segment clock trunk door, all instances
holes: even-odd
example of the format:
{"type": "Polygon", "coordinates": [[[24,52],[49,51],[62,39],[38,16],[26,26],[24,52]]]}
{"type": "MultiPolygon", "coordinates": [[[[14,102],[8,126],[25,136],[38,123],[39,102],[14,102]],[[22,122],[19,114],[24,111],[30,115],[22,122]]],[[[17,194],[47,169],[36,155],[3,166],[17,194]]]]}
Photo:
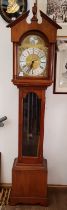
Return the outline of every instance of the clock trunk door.
{"type": "Polygon", "coordinates": [[[30,163],[31,159],[35,164],[35,162],[42,161],[43,155],[43,126],[42,126],[44,119],[44,110],[42,102],[42,91],[38,91],[40,90],[36,91],[23,91],[25,92],[19,91],[21,92],[20,97],[21,110],[19,114],[19,159],[21,162],[25,162],[25,161],[30,163]]]}
{"type": "Polygon", "coordinates": [[[23,134],[22,149],[22,155],[24,156],[28,156],[28,157],[32,156],[33,157],[37,157],[38,155],[38,147],[40,139],[40,119],[41,105],[41,101],[35,93],[28,93],[24,99],[23,100],[23,134]]]}

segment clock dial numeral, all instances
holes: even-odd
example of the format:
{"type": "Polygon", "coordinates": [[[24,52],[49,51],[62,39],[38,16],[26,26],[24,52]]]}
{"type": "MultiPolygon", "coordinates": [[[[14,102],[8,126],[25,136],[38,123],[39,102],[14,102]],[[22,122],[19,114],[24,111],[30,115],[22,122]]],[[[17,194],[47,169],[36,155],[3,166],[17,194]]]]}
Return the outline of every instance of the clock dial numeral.
{"type": "Polygon", "coordinates": [[[25,66],[26,66],[26,62],[22,61],[20,61],[20,66],[21,68],[25,66]]]}
{"type": "Polygon", "coordinates": [[[43,70],[44,69],[46,65],[46,63],[42,63],[41,61],[40,66],[43,70]]]}
{"type": "Polygon", "coordinates": [[[39,57],[41,58],[45,56],[45,53],[41,50],[39,50],[39,57]]]}
{"type": "Polygon", "coordinates": [[[24,54],[22,53],[20,58],[20,62],[26,62],[26,57],[22,55],[24,54]]]}
{"type": "Polygon", "coordinates": [[[27,57],[29,54],[27,48],[25,51],[24,49],[23,56],[27,57]]]}
{"type": "Polygon", "coordinates": [[[28,51],[30,55],[34,53],[34,48],[28,48],[28,51]]]}
{"type": "Polygon", "coordinates": [[[36,70],[32,69],[31,70],[29,73],[30,76],[37,76],[42,74],[42,68],[38,67],[40,68],[34,69],[36,70]]]}
{"type": "Polygon", "coordinates": [[[40,59],[41,62],[46,63],[46,57],[45,56],[40,59]]]}
{"type": "Polygon", "coordinates": [[[40,76],[42,74],[42,70],[40,66],[38,73],[40,76]]]}
{"type": "Polygon", "coordinates": [[[39,51],[39,49],[38,48],[34,48],[34,54],[38,55],[39,51]]]}
{"type": "Polygon", "coordinates": [[[27,67],[26,65],[23,69],[23,72],[27,73],[27,71],[29,71],[28,65],[27,67]]]}

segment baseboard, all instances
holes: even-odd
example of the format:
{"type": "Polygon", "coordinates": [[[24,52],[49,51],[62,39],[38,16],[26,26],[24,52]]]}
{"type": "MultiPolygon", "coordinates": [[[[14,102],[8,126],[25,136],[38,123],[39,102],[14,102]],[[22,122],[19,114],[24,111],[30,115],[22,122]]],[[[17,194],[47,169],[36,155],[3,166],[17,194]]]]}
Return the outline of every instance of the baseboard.
{"type": "Polygon", "coordinates": [[[10,183],[0,183],[0,188],[8,188],[12,187],[12,184],[10,183]]]}
{"type": "Polygon", "coordinates": [[[67,190],[67,185],[58,185],[48,184],[48,190],[58,190],[56,191],[61,190],[67,190]]]}
{"type": "MultiPolygon", "coordinates": [[[[63,190],[67,189],[67,185],[60,185],[48,184],[48,190],[54,189],[59,190],[63,190]]],[[[0,183],[0,187],[3,188],[1,187],[7,188],[12,187],[12,184],[10,183],[0,183]]]]}

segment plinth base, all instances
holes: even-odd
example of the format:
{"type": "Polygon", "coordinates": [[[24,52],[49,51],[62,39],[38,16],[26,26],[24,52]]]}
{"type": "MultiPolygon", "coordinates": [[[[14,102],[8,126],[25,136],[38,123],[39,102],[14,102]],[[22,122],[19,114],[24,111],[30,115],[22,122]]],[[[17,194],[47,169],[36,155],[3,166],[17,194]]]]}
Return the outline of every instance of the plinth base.
{"type": "Polygon", "coordinates": [[[10,199],[10,203],[11,205],[22,204],[38,204],[46,206],[48,205],[47,192],[47,161],[44,159],[42,164],[38,164],[34,165],[29,164],[29,165],[17,163],[17,159],[15,159],[12,172],[12,189],[10,199]]]}

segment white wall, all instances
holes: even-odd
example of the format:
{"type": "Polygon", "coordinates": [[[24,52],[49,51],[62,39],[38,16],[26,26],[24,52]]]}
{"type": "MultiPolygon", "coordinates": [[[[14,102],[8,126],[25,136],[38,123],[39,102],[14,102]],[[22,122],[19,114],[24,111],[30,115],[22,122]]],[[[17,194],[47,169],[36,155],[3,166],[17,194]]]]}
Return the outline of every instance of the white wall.
{"type": "MultiPolygon", "coordinates": [[[[6,28],[7,23],[3,20],[1,16],[0,17],[0,117],[6,115],[8,119],[7,120],[4,124],[4,127],[0,128],[0,150],[2,154],[1,165],[1,182],[4,183],[11,183],[12,181],[12,167],[14,158],[17,157],[18,149],[18,91],[17,87],[14,86],[11,81],[12,77],[12,51],[11,34],[10,29],[6,28]]],[[[67,95],[54,95],[53,92],[53,87],[50,87],[46,92],[46,105],[45,122],[45,126],[44,147],[44,157],[46,157],[48,162],[48,183],[51,184],[67,184],[67,131],[67,95]]],[[[45,1],[41,0],[42,1],[39,0],[39,6],[41,10],[43,7],[43,11],[46,11],[46,7],[44,5],[44,1],[46,4],[46,0],[45,1]]],[[[30,8],[33,3],[33,0],[28,0],[28,8],[30,8]]],[[[66,26],[65,29],[66,31],[66,26]]]]}
{"type": "Polygon", "coordinates": [[[14,158],[17,156],[17,145],[18,139],[17,135],[18,131],[18,125],[17,127],[18,122],[17,117],[18,119],[18,89],[14,86],[13,85],[11,81],[12,77],[12,47],[10,29],[9,29],[6,28],[6,23],[0,16],[0,117],[6,115],[8,119],[4,124],[5,126],[1,128],[0,129],[0,150],[2,154],[2,167],[1,165],[2,172],[1,170],[2,176],[2,182],[11,182],[11,171],[14,158]]]}

